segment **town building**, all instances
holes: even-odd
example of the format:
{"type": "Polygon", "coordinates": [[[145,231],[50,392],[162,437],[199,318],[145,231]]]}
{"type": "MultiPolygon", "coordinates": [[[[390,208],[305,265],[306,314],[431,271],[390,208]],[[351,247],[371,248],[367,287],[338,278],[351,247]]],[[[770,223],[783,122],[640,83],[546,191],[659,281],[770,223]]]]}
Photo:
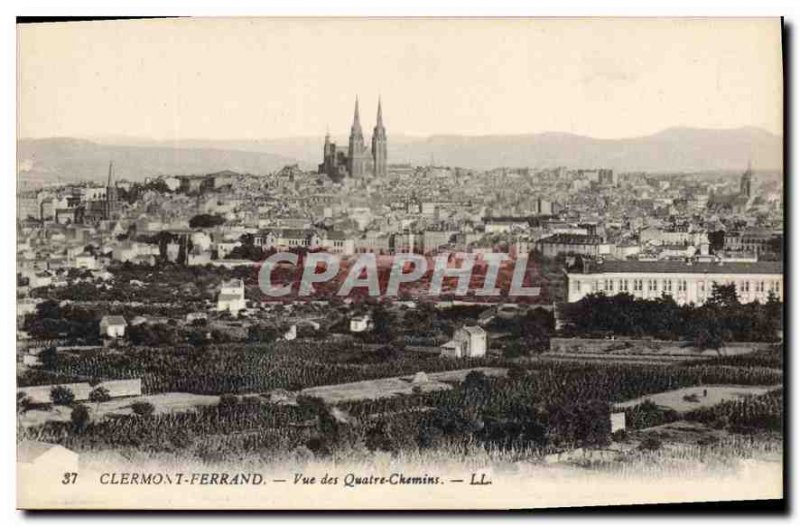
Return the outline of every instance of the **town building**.
{"type": "Polygon", "coordinates": [[[350,332],[358,333],[365,332],[371,329],[372,325],[372,320],[370,316],[365,314],[365,315],[356,316],[351,319],[349,324],[350,332]]]}
{"type": "Polygon", "coordinates": [[[243,282],[240,278],[223,282],[218,296],[217,307],[217,311],[227,311],[234,315],[246,308],[245,297],[245,291],[243,282]]]}
{"type": "Polygon", "coordinates": [[[117,316],[109,315],[102,318],[99,325],[100,331],[100,335],[103,337],[116,338],[120,338],[124,337],[127,324],[125,318],[121,316],[117,316]]]}
{"type": "Polygon", "coordinates": [[[452,358],[468,358],[485,357],[487,349],[487,334],[485,330],[478,326],[464,326],[457,329],[454,333],[453,339],[442,345],[441,350],[441,356],[452,358]]]}
{"type": "Polygon", "coordinates": [[[596,263],[585,261],[582,268],[567,271],[568,302],[575,302],[591,294],[600,293],[611,295],[626,293],[638,298],[653,299],[666,295],[671,297],[679,304],[702,304],[711,296],[714,285],[735,285],[739,300],[743,303],[755,301],[766,302],[771,292],[778,300],[783,301],[783,270],[781,262],[730,262],[654,261],[615,261],[609,260],[596,263]]]}
{"type": "Polygon", "coordinates": [[[612,245],[604,241],[600,236],[572,234],[563,233],[557,234],[541,239],[536,242],[537,249],[545,256],[550,257],[555,257],[559,255],[584,255],[596,257],[612,253],[612,245]]]}
{"type": "Polygon", "coordinates": [[[778,254],[783,243],[783,236],[782,232],[764,228],[744,228],[746,229],[726,232],[724,236],[723,247],[725,251],[742,252],[746,252],[756,254],[778,254]]]}

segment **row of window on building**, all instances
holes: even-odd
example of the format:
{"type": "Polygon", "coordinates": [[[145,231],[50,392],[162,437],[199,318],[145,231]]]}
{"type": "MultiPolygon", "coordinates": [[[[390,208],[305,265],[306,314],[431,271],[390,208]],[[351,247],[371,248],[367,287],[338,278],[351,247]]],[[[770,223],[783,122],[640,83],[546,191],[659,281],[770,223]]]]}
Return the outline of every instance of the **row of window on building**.
{"type": "MultiPolygon", "coordinates": [[[[631,279],[604,279],[591,281],[592,292],[602,292],[606,293],[623,292],[646,292],[685,293],[688,289],[688,280],[684,279],[631,279]]],[[[765,281],[761,280],[757,281],[740,280],[725,282],[726,285],[735,284],[738,292],[743,293],[753,292],[758,293],[770,292],[777,294],[780,290],[780,280],[765,281]]],[[[706,281],[696,281],[697,290],[698,294],[706,294],[706,281]]],[[[576,292],[581,292],[582,281],[574,280],[573,287],[576,292]]],[[[710,281],[709,286],[709,292],[713,285],[717,285],[717,281],[710,281]]]]}

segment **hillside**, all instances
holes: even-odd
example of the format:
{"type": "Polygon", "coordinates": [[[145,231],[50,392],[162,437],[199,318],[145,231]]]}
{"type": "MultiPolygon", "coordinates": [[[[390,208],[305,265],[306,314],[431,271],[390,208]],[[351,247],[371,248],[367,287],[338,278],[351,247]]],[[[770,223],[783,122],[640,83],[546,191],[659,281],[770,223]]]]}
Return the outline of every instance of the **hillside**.
{"type": "Polygon", "coordinates": [[[65,182],[80,180],[106,180],[109,160],[114,162],[115,178],[141,181],[148,177],[166,174],[198,174],[229,170],[246,173],[263,174],[298,161],[291,158],[264,152],[245,151],[228,149],[175,147],[165,144],[154,144],[149,146],[105,144],[83,140],[65,138],[20,140],[18,144],[19,175],[21,181],[42,183],[65,182]]]}
{"type": "MultiPolygon", "coordinates": [[[[726,130],[671,128],[649,136],[609,140],[562,133],[546,133],[527,135],[472,136],[440,135],[422,138],[389,134],[389,158],[391,163],[435,164],[477,169],[501,167],[548,167],[565,166],[571,168],[607,167],[620,171],[672,172],[739,171],[750,161],[757,170],[780,170],[782,166],[782,138],[758,128],[751,127],[726,130]]],[[[89,141],[73,139],[40,139],[19,141],[20,175],[27,180],[46,181],[86,179],[100,180],[105,177],[108,161],[114,159],[117,177],[138,180],[154,175],[205,173],[228,169],[239,172],[265,173],[298,161],[305,169],[313,169],[321,159],[322,138],[313,137],[245,141],[186,140],[169,142],[124,138],[89,141]]],[[[335,138],[341,144],[346,144],[346,137],[335,138]]]]}

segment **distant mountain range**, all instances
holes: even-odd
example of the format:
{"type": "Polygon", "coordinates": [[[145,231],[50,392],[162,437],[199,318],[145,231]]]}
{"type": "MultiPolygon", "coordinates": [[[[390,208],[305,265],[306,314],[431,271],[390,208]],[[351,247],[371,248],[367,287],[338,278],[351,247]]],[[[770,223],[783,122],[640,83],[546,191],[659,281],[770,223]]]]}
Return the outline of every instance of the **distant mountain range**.
{"type": "MultiPolygon", "coordinates": [[[[599,139],[564,133],[478,136],[437,135],[424,138],[400,135],[389,135],[389,163],[430,164],[479,169],[502,167],[555,167],[582,168],[605,167],[623,172],[640,171],[663,173],[680,172],[735,171],[744,169],[750,160],[757,170],[781,171],[782,167],[782,138],[759,128],[749,127],[723,130],[687,128],[671,128],[652,135],[621,139],[599,139]]],[[[23,139],[18,142],[19,174],[25,180],[47,182],[105,178],[109,160],[114,160],[116,177],[132,180],[163,174],[201,174],[227,169],[239,172],[259,174],[267,173],[287,164],[299,163],[303,168],[313,168],[321,159],[322,137],[300,137],[280,139],[229,141],[206,140],[154,141],[121,137],[86,140],[66,138],[40,139],[23,139]]],[[[334,139],[346,146],[346,136],[334,139]]]]}
{"type": "Polygon", "coordinates": [[[243,173],[266,173],[297,161],[289,157],[261,152],[209,147],[195,148],[164,144],[139,145],[102,143],[72,138],[18,140],[18,170],[20,181],[39,183],[70,182],[80,180],[106,181],[109,161],[113,161],[115,178],[141,182],[147,177],[161,175],[203,174],[227,169],[243,173]]]}

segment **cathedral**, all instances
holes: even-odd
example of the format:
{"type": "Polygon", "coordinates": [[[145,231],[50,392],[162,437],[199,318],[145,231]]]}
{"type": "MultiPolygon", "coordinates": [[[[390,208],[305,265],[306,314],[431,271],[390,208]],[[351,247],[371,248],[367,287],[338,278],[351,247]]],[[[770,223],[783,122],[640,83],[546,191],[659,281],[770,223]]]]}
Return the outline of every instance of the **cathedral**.
{"type": "Polygon", "coordinates": [[[383,124],[381,101],[378,102],[377,121],[373,131],[371,147],[371,152],[366,146],[360,122],[358,101],[356,97],[353,123],[351,127],[347,150],[331,142],[329,132],[325,138],[323,157],[323,161],[318,167],[318,173],[328,175],[331,179],[338,181],[346,177],[359,178],[364,178],[370,175],[377,177],[385,176],[387,172],[387,140],[386,131],[383,124]]]}

